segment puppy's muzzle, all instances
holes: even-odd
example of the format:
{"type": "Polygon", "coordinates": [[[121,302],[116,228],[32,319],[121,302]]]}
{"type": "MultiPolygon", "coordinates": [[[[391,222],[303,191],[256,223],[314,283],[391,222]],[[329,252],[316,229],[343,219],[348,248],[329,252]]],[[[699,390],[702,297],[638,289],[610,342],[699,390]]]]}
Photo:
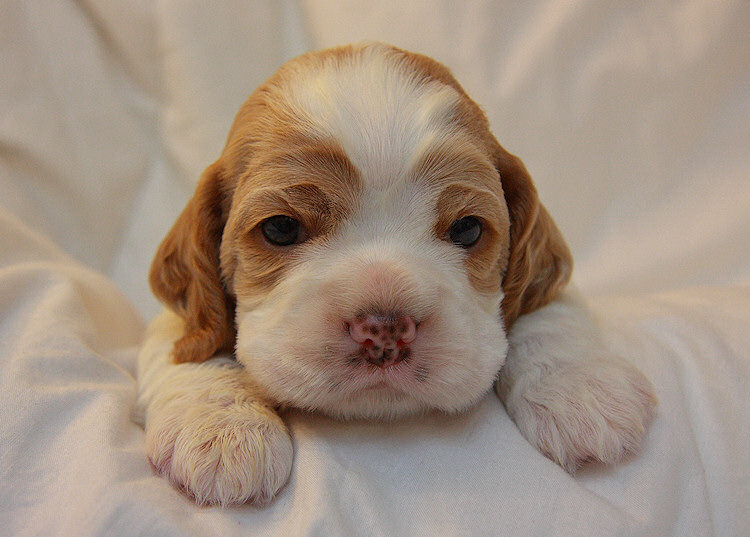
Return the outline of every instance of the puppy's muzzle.
{"type": "Polygon", "coordinates": [[[417,338],[417,324],[411,316],[404,316],[381,314],[359,315],[356,320],[349,323],[349,333],[351,338],[360,345],[362,355],[366,361],[379,367],[386,367],[407,359],[411,352],[408,346],[417,338]]]}

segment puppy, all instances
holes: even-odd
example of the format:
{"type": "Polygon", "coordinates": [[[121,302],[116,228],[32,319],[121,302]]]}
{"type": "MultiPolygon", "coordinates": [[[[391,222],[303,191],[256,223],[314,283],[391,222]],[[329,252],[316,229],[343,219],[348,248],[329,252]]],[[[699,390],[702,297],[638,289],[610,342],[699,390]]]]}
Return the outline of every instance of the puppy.
{"type": "Polygon", "coordinates": [[[275,409],[291,406],[343,418],[391,419],[432,410],[454,413],[472,406],[494,387],[524,436],[544,454],[572,472],[589,459],[612,464],[639,447],[656,405],[652,387],[639,371],[607,353],[582,302],[564,291],[572,266],[570,253],[520,160],[503,149],[490,132],[487,119],[445,67],[431,59],[382,44],[364,44],[309,53],[289,62],[250,96],[237,115],[220,158],[206,169],[192,198],[157,251],[150,275],[152,290],[168,307],[150,326],[139,360],[139,404],[145,425],[147,454],[156,470],[202,503],[268,502],[288,480],[294,454],[289,433],[275,409]]]}

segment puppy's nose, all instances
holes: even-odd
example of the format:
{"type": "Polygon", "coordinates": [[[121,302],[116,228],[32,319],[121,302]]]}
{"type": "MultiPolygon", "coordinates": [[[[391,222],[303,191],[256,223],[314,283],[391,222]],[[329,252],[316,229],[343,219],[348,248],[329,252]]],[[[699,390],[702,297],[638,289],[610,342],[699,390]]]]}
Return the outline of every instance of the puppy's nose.
{"type": "Polygon", "coordinates": [[[382,367],[395,364],[407,358],[411,351],[407,346],[416,339],[417,327],[412,317],[390,315],[370,314],[365,316],[358,317],[355,321],[349,324],[349,334],[354,341],[362,346],[365,352],[365,359],[372,364],[382,367]]]}

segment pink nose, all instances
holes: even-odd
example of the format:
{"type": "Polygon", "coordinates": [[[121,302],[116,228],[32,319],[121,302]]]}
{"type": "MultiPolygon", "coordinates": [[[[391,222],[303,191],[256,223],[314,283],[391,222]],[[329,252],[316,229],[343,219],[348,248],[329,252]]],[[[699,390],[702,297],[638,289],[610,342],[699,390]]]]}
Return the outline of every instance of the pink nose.
{"type": "Polygon", "coordinates": [[[361,345],[365,352],[365,359],[369,362],[380,367],[395,364],[405,359],[411,353],[407,345],[416,339],[417,327],[415,321],[409,316],[394,316],[373,314],[360,317],[349,325],[349,334],[354,341],[361,345]]]}

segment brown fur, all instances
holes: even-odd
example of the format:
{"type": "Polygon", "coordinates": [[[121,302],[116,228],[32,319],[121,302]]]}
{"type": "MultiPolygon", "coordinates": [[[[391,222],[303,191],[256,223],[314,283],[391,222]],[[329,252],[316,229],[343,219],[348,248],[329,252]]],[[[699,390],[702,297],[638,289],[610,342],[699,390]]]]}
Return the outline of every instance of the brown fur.
{"type": "Polygon", "coordinates": [[[259,226],[264,219],[277,214],[284,214],[299,220],[310,244],[325,240],[348,215],[355,205],[360,185],[358,172],[335,142],[308,141],[303,146],[278,140],[277,150],[285,153],[282,159],[268,160],[259,157],[252,162],[252,173],[237,190],[235,201],[225,233],[221,251],[222,267],[236,297],[247,298],[265,294],[295,261],[288,251],[268,244],[263,238],[259,226]]]}
{"type": "Polygon", "coordinates": [[[485,146],[499,175],[510,218],[510,243],[507,268],[504,272],[503,288],[505,295],[502,304],[502,311],[506,329],[510,328],[519,315],[536,310],[551,301],[569,280],[572,270],[572,257],[566,243],[551,217],[541,204],[531,178],[521,160],[506,151],[496,140],[490,131],[488,121],[478,105],[470,98],[445,66],[426,56],[398,50],[427,79],[437,80],[454,88],[462,97],[461,104],[454,119],[485,146]]]}
{"type": "MultiPolygon", "coordinates": [[[[195,193],[158,250],[151,269],[150,280],[154,294],[186,320],[186,334],[174,345],[174,362],[203,361],[220,351],[231,351],[235,343],[234,311],[235,297],[262,294],[278,281],[293,259],[267,244],[259,235],[258,222],[275,214],[287,214],[301,220],[309,237],[324,240],[355,206],[360,187],[358,173],[335,140],[322,139],[312,127],[291,116],[277,88],[294,82],[296,72],[326,61],[347,61],[357,54],[355,47],[343,47],[329,52],[308,54],[283,67],[251,95],[237,114],[221,158],[204,172],[195,193]]],[[[470,213],[483,219],[485,232],[480,242],[469,250],[467,265],[472,283],[481,292],[494,292],[502,285],[505,295],[501,308],[507,329],[518,316],[549,303],[571,276],[571,256],[552,219],[540,204],[532,181],[521,161],[503,149],[490,132],[487,118],[445,67],[430,58],[392,48],[392,54],[425,79],[450,85],[462,98],[452,118],[459,130],[486,149],[486,154],[470,155],[433,154],[423,161],[421,179],[438,184],[448,175],[453,177],[439,197],[435,233],[443,239],[452,221],[470,213]],[[472,177],[470,182],[455,181],[460,172],[472,177]]]]}
{"type": "Polygon", "coordinates": [[[572,257],[566,244],[554,222],[540,202],[529,175],[520,159],[508,153],[498,144],[494,153],[494,162],[500,174],[510,215],[510,255],[503,285],[505,295],[502,304],[502,308],[506,329],[511,327],[519,315],[536,310],[552,300],[569,280],[572,270],[572,257]]]}
{"type": "Polygon", "coordinates": [[[222,350],[233,351],[235,340],[234,317],[234,299],[226,291],[221,277],[219,265],[219,245],[228,208],[228,202],[221,190],[221,167],[217,162],[205,171],[193,196],[160,246],[151,267],[150,284],[155,295],[185,319],[185,335],[174,344],[173,358],[175,362],[203,361],[222,350]]]}
{"type": "Polygon", "coordinates": [[[485,293],[495,293],[499,290],[502,280],[502,270],[507,260],[507,212],[498,197],[486,191],[470,186],[452,184],[441,191],[437,204],[438,220],[435,227],[436,236],[447,239],[447,234],[452,223],[465,216],[474,216],[481,219],[483,229],[479,241],[467,250],[466,266],[471,284],[479,291],[485,293]]]}

